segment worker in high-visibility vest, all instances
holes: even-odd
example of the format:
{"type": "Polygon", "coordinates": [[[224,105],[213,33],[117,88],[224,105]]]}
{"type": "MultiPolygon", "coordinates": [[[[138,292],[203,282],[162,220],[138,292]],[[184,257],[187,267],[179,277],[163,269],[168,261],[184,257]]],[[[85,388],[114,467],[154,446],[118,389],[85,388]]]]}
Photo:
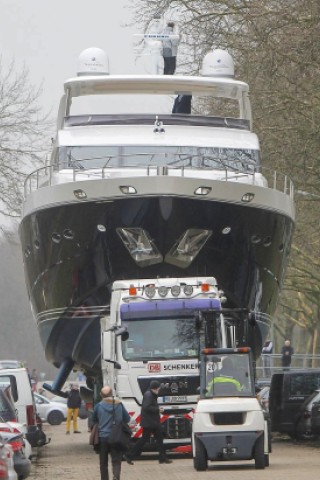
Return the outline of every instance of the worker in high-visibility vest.
{"type": "Polygon", "coordinates": [[[227,384],[234,387],[234,392],[241,392],[242,388],[242,384],[236,377],[236,370],[233,366],[232,360],[228,356],[223,359],[222,365],[223,365],[221,369],[214,372],[214,376],[209,382],[206,389],[207,391],[207,396],[211,396],[214,391],[216,385],[227,384]]]}

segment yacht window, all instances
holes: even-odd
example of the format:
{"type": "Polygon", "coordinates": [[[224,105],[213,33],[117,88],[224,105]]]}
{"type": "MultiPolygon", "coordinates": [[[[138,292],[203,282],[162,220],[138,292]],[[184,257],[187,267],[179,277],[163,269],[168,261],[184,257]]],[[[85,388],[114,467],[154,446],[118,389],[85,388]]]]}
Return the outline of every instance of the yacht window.
{"type": "Polygon", "coordinates": [[[195,147],[167,146],[166,148],[155,146],[74,146],[72,147],[60,147],[59,152],[58,165],[60,169],[65,168],[83,169],[106,168],[145,167],[162,166],[166,165],[173,168],[177,168],[216,169],[234,169],[235,172],[252,172],[256,171],[260,164],[258,150],[250,149],[223,148],[217,147],[195,147]]]}

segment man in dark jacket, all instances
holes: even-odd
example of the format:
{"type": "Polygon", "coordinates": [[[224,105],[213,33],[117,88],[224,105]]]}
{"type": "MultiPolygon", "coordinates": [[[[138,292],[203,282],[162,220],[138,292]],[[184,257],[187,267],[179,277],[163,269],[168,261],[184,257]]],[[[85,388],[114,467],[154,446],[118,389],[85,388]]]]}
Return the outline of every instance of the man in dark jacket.
{"type": "Polygon", "coordinates": [[[283,346],[282,347],[281,352],[282,358],[281,356],[283,370],[289,370],[291,365],[292,356],[294,352],[293,348],[292,348],[290,340],[286,339],[283,346]]]}
{"type": "Polygon", "coordinates": [[[73,427],[74,433],[82,433],[78,429],[77,421],[78,419],[79,409],[81,406],[81,399],[78,385],[75,383],[71,385],[71,389],[68,395],[67,406],[68,407],[66,427],[66,434],[70,434],[70,428],[71,420],[73,417],[73,427]]]}
{"type": "Polygon", "coordinates": [[[163,437],[160,420],[160,410],[157,399],[160,389],[160,383],[154,379],[150,384],[149,389],[144,393],[143,398],[141,412],[141,421],[140,423],[143,428],[142,436],[125,457],[127,461],[130,465],[134,465],[132,459],[142,451],[143,447],[150,439],[151,435],[155,437],[157,448],[159,452],[159,463],[172,463],[172,461],[167,458],[163,441],[163,437]]]}
{"type": "Polygon", "coordinates": [[[92,417],[92,424],[98,423],[99,435],[99,444],[100,470],[101,480],[109,480],[108,469],[108,456],[110,452],[112,464],[113,480],[120,480],[121,466],[123,452],[112,448],[109,446],[108,439],[111,432],[113,420],[113,414],[116,423],[120,423],[123,422],[128,423],[130,419],[130,415],[120,401],[113,397],[113,393],[111,387],[105,385],[101,390],[102,401],[95,406],[92,417]]]}

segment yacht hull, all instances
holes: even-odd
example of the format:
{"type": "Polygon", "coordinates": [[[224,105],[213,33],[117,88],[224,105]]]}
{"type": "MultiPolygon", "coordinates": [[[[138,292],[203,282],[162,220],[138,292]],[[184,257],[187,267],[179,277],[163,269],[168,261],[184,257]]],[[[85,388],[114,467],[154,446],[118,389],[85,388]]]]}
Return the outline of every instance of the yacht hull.
{"type": "MultiPolygon", "coordinates": [[[[208,200],[171,195],[128,197],[70,203],[54,204],[48,208],[35,209],[24,216],[20,226],[20,234],[24,257],[26,283],[47,360],[58,367],[68,358],[78,366],[94,376],[100,369],[100,317],[108,310],[112,284],[115,280],[135,278],[214,276],[228,299],[227,307],[247,309],[260,312],[262,318],[266,318],[274,312],[288,258],[293,228],[293,218],[273,209],[226,201],[208,200]],[[146,231],[162,256],[162,260],[150,265],[140,265],[135,261],[118,233],[122,228],[129,229],[141,228],[146,231]],[[166,262],[166,255],[187,229],[209,230],[211,234],[191,263],[183,266],[166,262]]],[[[260,328],[253,332],[252,346],[257,356],[260,352],[263,334],[260,328]]]]}

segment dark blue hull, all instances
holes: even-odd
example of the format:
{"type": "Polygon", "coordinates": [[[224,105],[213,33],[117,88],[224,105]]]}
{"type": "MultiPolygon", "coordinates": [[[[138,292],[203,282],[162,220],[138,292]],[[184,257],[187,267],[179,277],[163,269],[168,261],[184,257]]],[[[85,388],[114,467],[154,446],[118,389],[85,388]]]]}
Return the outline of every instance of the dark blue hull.
{"type": "MultiPolygon", "coordinates": [[[[209,201],[176,197],[118,198],[110,202],[84,202],[53,207],[37,211],[23,218],[20,227],[20,235],[24,257],[26,281],[42,342],[48,361],[59,367],[67,358],[93,375],[100,370],[100,318],[102,313],[108,309],[112,282],[120,279],[166,277],[214,276],[228,299],[226,307],[260,311],[262,320],[274,313],[288,258],[294,222],[288,217],[270,210],[223,202],[209,201]],[[117,232],[118,228],[139,228],[147,231],[164,259],[159,263],[139,266],[133,259],[117,232]],[[193,261],[185,268],[165,262],[166,255],[186,229],[209,229],[212,233],[193,261]]],[[[260,353],[264,332],[253,325],[248,337],[257,357],[260,353]]]]}

